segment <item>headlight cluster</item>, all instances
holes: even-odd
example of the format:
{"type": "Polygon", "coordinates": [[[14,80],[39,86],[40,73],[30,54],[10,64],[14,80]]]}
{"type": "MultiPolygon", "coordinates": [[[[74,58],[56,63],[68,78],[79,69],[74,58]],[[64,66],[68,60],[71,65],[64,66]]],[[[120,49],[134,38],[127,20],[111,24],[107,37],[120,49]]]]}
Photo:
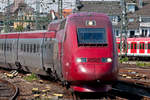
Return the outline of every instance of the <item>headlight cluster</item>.
{"type": "MultiPolygon", "coordinates": [[[[112,58],[101,58],[101,62],[108,63],[112,62],[112,58]]],[[[76,61],[78,63],[84,62],[88,62],[87,58],[77,58],[76,61]]]]}
{"type": "Polygon", "coordinates": [[[85,58],[77,58],[76,61],[77,63],[86,62],[87,62],[87,59],[85,58]]]}
{"type": "Polygon", "coordinates": [[[108,62],[108,63],[112,62],[112,58],[102,58],[102,62],[108,62]]]}

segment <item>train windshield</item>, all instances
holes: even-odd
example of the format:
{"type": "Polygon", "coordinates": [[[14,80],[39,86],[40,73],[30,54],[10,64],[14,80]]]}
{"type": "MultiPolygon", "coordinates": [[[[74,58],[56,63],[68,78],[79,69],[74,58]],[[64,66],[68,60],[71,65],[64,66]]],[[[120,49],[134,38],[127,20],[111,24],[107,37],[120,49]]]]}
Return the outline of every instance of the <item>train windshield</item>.
{"type": "Polygon", "coordinates": [[[86,46],[90,45],[94,45],[92,46],[99,45],[107,45],[107,41],[105,29],[103,28],[78,28],[77,31],[78,41],[78,45],[88,45],[86,46]]]}

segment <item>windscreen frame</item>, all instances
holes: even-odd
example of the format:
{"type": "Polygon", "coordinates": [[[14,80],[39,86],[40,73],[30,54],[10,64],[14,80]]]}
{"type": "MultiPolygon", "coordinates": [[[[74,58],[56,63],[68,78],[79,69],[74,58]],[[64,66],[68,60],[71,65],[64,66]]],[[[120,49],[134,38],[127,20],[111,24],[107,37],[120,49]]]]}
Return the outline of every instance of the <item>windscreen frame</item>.
{"type": "Polygon", "coordinates": [[[107,46],[108,45],[108,41],[107,32],[106,28],[77,28],[77,40],[78,46],[107,46]],[[91,41],[86,41],[81,39],[81,34],[84,35],[82,34],[89,35],[91,34],[91,36],[94,35],[92,36],[97,35],[102,35],[102,37],[100,37],[105,39],[99,39],[98,43],[97,41],[96,43],[97,39],[97,36],[95,40],[94,39],[91,41]],[[79,29],[84,29],[87,31],[84,33],[82,32],[78,32],[81,30],[79,29]],[[98,34],[99,31],[100,33],[103,32],[102,34],[98,34]],[[95,31],[95,33],[92,33],[92,31],[95,31]],[[89,32],[89,33],[85,33],[87,32],[89,32]],[[90,32],[89,31],[90,29],[90,32]]]}

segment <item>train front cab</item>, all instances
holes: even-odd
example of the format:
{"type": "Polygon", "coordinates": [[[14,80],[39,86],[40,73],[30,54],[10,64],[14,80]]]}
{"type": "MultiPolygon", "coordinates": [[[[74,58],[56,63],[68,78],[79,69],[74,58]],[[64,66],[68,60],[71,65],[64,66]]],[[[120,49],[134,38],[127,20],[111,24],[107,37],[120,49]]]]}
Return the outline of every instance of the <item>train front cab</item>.
{"type": "Polygon", "coordinates": [[[73,88],[75,91],[86,92],[91,92],[106,91],[109,90],[100,84],[115,81],[117,77],[118,68],[117,67],[117,54],[116,50],[114,37],[112,34],[112,29],[111,22],[109,21],[107,16],[100,14],[101,15],[97,14],[94,13],[94,15],[90,14],[70,16],[67,21],[63,46],[63,74],[64,78],[72,84],[73,88]]]}

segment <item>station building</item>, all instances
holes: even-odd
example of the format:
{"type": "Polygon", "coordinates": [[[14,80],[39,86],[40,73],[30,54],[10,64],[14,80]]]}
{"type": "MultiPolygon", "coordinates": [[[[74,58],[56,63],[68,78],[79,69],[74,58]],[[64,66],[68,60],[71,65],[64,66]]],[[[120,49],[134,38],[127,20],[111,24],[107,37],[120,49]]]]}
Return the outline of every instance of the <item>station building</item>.
{"type": "MultiPolygon", "coordinates": [[[[150,37],[150,4],[150,0],[123,0],[126,2],[127,22],[127,36],[130,37],[150,37]]],[[[122,0],[80,0],[83,5],[83,6],[78,12],[88,11],[89,12],[99,12],[107,14],[110,18],[112,22],[113,26],[113,31],[116,36],[116,37],[120,37],[121,31],[121,20],[122,16],[121,3],[122,0]]]]}

